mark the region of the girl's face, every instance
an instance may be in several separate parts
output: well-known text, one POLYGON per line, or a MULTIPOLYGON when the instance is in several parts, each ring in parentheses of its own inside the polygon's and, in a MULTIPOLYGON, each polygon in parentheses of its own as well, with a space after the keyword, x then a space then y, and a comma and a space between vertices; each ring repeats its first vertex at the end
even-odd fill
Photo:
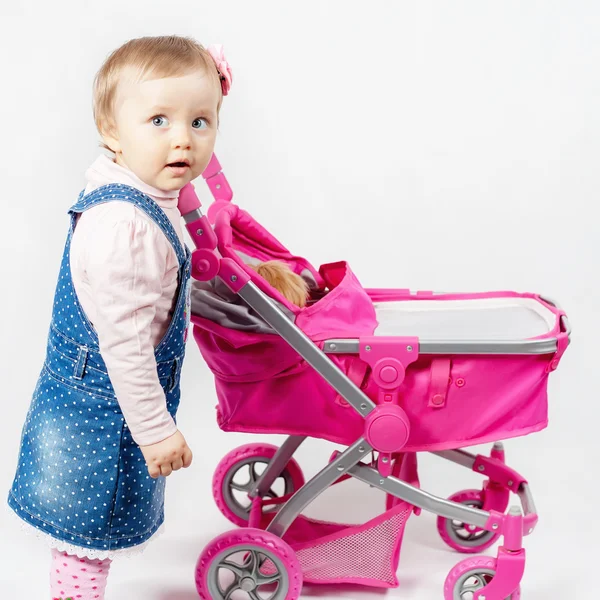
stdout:
POLYGON ((220 89, 216 78, 210 77, 202 69, 183 76, 134 82, 125 78, 118 86, 114 117, 115 126, 109 135, 104 135, 104 141, 116 154, 116 162, 134 172, 146 184, 165 191, 178 190, 201 174, 209 163, 214 148, 217 130, 220 89))

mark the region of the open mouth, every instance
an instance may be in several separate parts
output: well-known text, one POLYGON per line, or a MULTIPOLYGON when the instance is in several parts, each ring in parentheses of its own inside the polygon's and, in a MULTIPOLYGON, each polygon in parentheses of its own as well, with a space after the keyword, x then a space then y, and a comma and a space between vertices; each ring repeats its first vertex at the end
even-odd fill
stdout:
POLYGON ((166 166, 180 168, 187 167, 190 165, 186 162, 182 161, 176 161, 178 162, 173 162, 168 164, 168 165, 166 166))

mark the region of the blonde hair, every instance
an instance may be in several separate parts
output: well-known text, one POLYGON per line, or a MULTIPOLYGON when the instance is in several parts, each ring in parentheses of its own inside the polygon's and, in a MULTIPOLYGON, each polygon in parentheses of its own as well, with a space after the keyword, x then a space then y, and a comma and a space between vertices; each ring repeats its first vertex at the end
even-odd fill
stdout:
MULTIPOLYGON (((151 77, 162 78, 182 76, 196 69, 203 69, 206 73, 214 76, 215 83, 221 91, 218 71, 212 57, 204 47, 191 38, 174 36, 143 37, 130 40, 111 53, 102 66, 95 77, 93 91, 93 110, 96 127, 101 135, 114 125, 113 111, 119 82, 125 70, 130 68, 134 73, 135 80, 142 81, 151 77)), ((217 108, 221 109, 222 93, 217 108)))
POLYGON ((272 287, 279 291, 289 302, 302 308, 306 305, 309 293, 309 289, 308 285, 304 279, 293 271, 287 264, 274 260, 247 266, 255 271, 272 287))

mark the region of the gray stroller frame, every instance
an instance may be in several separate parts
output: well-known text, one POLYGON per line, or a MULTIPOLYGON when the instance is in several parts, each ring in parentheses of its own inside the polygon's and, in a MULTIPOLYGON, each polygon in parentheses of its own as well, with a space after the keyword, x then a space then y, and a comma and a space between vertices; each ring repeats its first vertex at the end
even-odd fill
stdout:
MULTIPOLYGON (((469 574, 477 583, 468 585, 464 581, 446 597, 461 600, 465 591, 471 591, 475 600, 502 600, 519 597, 519 585, 524 567, 522 537, 532 533, 537 522, 537 513, 530 487, 523 478, 509 468, 503 469, 503 461, 492 456, 502 453, 502 443, 494 444, 491 458, 477 456, 461 449, 432 452, 437 456, 489 477, 518 495, 521 505, 512 505, 507 514, 488 511, 437 497, 390 474, 385 464, 391 459, 381 452, 379 467, 362 462, 371 453, 379 452, 362 436, 344 451, 337 453, 323 469, 294 493, 292 497, 280 507, 265 531, 281 538, 306 507, 344 475, 355 478, 415 507, 469 526, 504 536, 504 544, 500 549, 495 573, 486 575, 485 569, 469 574), (517 568, 508 558, 522 557, 517 568)), ((207 281, 217 276, 236 293, 316 371, 334 388, 364 420, 376 409, 377 405, 330 360, 329 354, 360 354, 359 339, 332 339, 325 342, 323 351, 299 329, 271 298, 261 291, 234 262, 218 255, 216 237, 207 217, 200 211, 199 207, 182 212, 188 230, 203 258, 211 257, 211 269, 192 268, 195 280, 207 281)), ((543 355, 558 352, 558 339, 500 341, 418 341, 418 354, 431 356, 460 354, 495 355, 543 355)), ((307 436, 288 436, 262 474, 249 490, 249 497, 253 499, 265 497, 307 436)), ((240 589, 248 591, 252 599, 260 579, 256 569, 237 568, 236 575, 240 589)), ((218 165, 205 178, 215 195, 227 193, 227 183, 218 165), (226 190, 216 193, 223 186, 226 190)), ((571 330, 566 316, 561 316, 561 329, 570 337, 571 330)), ((289 595, 273 595, 276 600, 293 597, 289 595)), ((404 349, 410 353, 414 348, 409 346, 404 349)), ((557 306, 555 302, 545 299, 550 304, 557 306)))

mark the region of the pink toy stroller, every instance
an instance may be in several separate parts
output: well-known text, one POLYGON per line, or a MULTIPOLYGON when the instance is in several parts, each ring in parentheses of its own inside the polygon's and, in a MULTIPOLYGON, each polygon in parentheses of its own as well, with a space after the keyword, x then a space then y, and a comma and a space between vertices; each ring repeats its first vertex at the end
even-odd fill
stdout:
POLYGON ((260 443, 243 446, 226 455, 216 469, 213 482, 214 499, 222 513, 237 527, 210 542, 197 561, 196 584, 201 599, 296 600, 304 582, 323 584, 344 583, 396 588, 400 547, 407 518, 423 509, 436 513, 439 534, 449 547, 466 555, 481 552, 503 537, 495 558, 482 556, 464 559, 446 576, 444 600, 518 600, 526 561, 522 538, 532 533, 538 518, 527 479, 506 465, 501 440, 538 431, 547 426, 547 381, 569 344, 570 330, 566 314, 554 303, 537 295, 508 292, 469 294, 439 294, 389 289, 364 289, 345 262, 323 265, 317 270, 307 260, 294 255, 245 212, 230 202, 233 194, 215 156, 203 175, 216 200, 204 217, 192 188, 181 191, 180 208, 197 249, 193 253, 192 323, 194 337, 215 378, 218 401, 218 424, 223 431, 281 434, 288 436, 280 448, 260 443), (386 511, 361 526, 311 520, 301 512, 327 488, 352 476, 386 493, 386 511), (419 489, 417 452, 431 452, 485 476, 481 489, 460 491, 445 500, 419 489), (301 309, 289 303, 247 264, 274 259, 282 261, 307 280, 311 290, 309 305, 301 309), (347 447, 333 454, 316 476, 306 483, 293 454, 308 437, 322 438, 347 447), (462 447, 487 442, 494 443, 489 456, 468 454, 462 447), (521 502, 508 508, 511 491, 521 502))

